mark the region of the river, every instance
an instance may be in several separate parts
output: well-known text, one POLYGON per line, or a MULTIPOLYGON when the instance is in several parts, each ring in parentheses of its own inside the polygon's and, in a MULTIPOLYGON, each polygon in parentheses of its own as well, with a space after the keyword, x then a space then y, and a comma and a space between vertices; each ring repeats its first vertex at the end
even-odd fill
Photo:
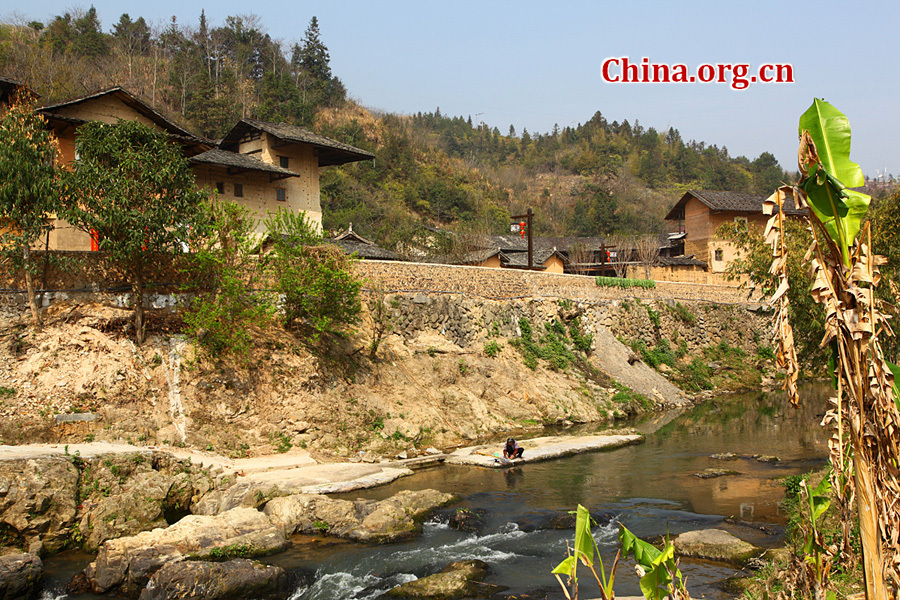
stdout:
MULTIPOLYGON (((437 571, 451 561, 478 558, 490 564, 492 572, 486 582, 509 587, 505 597, 558 598, 563 596, 550 570, 565 557, 566 541, 573 537, 573 530, 547 528, 551 521, 582 503, 605 523, 595 533, 605 561, 610 564, 616 552, 619 522, 646 540, 699 528, 722 527, 762 547, 779 544, 785 519, 778 509, 784 491, 779 479, 824 465, 827 454, 827 436, 819 425, 832 389, 823 384, 807 384, 802 388, 803 406, 793 410, 781 393, 731 395, 707 401, 681 414, 658 415, 630 425, 647 434, 644 444, 500 470, 447 466, 426 469, 382 487, 349 494, 346 498, 384 498, 400 490, 433 488, 460 496, 463 500, 451 508, 466 508, 482 516, 483 527, 476 533, 460 532, 446 525, 447 510, 425 523, 422 535, 406 542, 380 546, 359 545, 322 538, 298 537, 292 550, 265 560, 296 571, 302 580, 291 600, 373 600, 391 587, 437 571), (694 475, 712 466, 735 470, 739 474, 702 480, 694 475), (715 460, 710 455, 730 452, 740 456, 734 461, 715 460), (777 456, 778 462, 760 462, 753 455, 777 456)), ((693 598, 729 599, 717 583, 736 572, 736 568, 683 559, 681 567, 693 598)), ((59 598, 62 581, 86 559, 82 556, 67 555, 47 560, 49 583, 44 598, 59 598)), ((617 595, 640 595, 632 563, 621 563, 616 580, 617 595)), ((582 597, 598 596, 595 585, 583 578, 582 597)), ((578 434, 597 430, 581 426, 578 434)))

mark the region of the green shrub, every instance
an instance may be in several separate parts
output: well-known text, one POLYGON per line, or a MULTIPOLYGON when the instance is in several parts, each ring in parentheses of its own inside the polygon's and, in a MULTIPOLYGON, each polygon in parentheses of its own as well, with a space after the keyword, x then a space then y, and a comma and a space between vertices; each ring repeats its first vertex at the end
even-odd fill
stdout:
POLYGON ((707 390, 712 389, 714 386, 710 378, 711 372, 709 368, 703 360, 699 358, 694 358, 691 362, 682 372, 682 386, 691 391, 707 390))
POLYGON ((499 355, 502 348, 498 342, 492 340, 484 344, 484 354, 489 357, 494 358, 499 355))
POLYGON ((352 274, 350 261, 338 247, 320 245, 321 238, 304 214, 279 211, 266 222, 270 239, 274 240, 274 250, 267 260, 280 300, 286 326, 301 326, 313 342, 317 342, 321 334, 336 334, 344 327, 358 322, 361 306, 359 295, 363 283, 352 274))
POLYGON ((765 346, 759 346, 757 354, 759 359, 766 360, 775 360, 776 356, 774 351, 771 347, 765 346))
MULTIPOLYGON (((186 333, 193 339, 204 356, 215 359, 233 356, 244 361, 248 360, 252 345, 251 330, 255 327, 265 327, 270 321, 275 309, 264 295, 252 290, 251 283, 257 274, 257 261, 250 255, 255 241, 253 235, 255 225, 248 208, 232 202, 218 201, 207 206, 207 222, 197 230, 191 245, 195 250, 191 264, 182 271, 189 276, 191 283, 187 290, 196 292, 194 299, 188 303, 183 315, 186 333)), ((162 357, 157 353, 152 360, 154 365, 162 364, 162 357)))
POLYGON ((665 364, 671 367, 676 367, 676 358, 675 354, 672 350, 668 340, 661 338, 653 348, 649 348, 643 340, 637 340, 631 344, 632 349, 641 355, 643 361, 653 368, 658 368, 661 364, 665 364))
POLYGON ((646 306, 647 313, 650 320, 655 329, 659 330, 660 326, 660 316, 658 312, 650 306, 646 306))

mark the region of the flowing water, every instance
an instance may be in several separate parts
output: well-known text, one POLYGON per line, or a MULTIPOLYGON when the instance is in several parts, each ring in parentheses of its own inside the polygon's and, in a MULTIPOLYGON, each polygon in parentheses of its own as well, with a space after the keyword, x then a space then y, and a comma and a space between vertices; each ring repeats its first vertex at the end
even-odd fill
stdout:
MULTIPOLYGON (((406 542, 380 546, 355 544, 322 538, 298 537, 292 550, 265 560, 297 572, 300 582, 292 600, 374 599, 396 585, 438 571, 451 561, 478 558, 488 563, 493 571, 486 582, 509 587, 509 596, 562 598, 562 593, 549 571, 566 556, 566 541, 573 538, 572 526, 554 530, 553 523, 581 502, 604 524, 594 532, 607 565, 615 557, 619 522, 644 539, 701 528, 722 527, 759 546, 773 546, 780 541, 785 517, 778 511, 783 492, 779 479, 825 464, 828 438, 819 425, 831 389, 819 384, 804 386, 804 405, 799 409, 790 408, 782 394, 750 394, 712 399, 680 415, 663 415, 634 426, 647 434, 644 444, 500 470, 447 466, 426 469, 387 486, 345 495, 349 498, 385 498, 402 489, 434 488, 459 495, 463 500, 425 523, 422 535, 406 542), (456 508, 468 509, 482 516, 482 526, 477 533, 458 531, 447 526, 447 513, 456 508), (731 468, 739 474, 702 480, 693 474, 711 467, 731 468), (710 455, 731 452, 740 457, 730 461, 715 460, 710 455), (778 462, 760 462, 753 455, 778 456, 778 462)), ((728 599, 717 584, 737 569, 700 561, 682 560, 681 567, 694 598, 728 599)), ((62 580, 85 559, 50 559, 51 580, 46 598, 57 598, 62 580)), ((618 595, 640 595, 632 563, 621 563, 615 584, 618 595)), ((582 596, 590 598, 596 587, 585 580, 582 596)))

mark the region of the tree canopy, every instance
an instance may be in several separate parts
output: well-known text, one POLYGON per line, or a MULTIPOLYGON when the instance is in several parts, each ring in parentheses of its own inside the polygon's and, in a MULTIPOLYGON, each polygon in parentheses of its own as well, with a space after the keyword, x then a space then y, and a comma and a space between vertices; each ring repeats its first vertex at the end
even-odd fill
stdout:
POLYGON ((110 260, 122 269, 132 287, 135 316, 135 332, 139 343, 143 341, 143 302, 147 278, 158 263, 160 254, 176 254, 184 251, 192 225, 202 220, 203 193, 196 188, 192 172, 180 149, 163 134, 135 121, 121 121, 115 125, 92 121, 80 127, 76 148, 79 157, 67 177, 67 188, 71 205, 65 216, 74 226, 93 235, 110 260))
POLYGON ((48 130, 44 118, 34 112, 27 97, 20 95, 0 118, 0 177, 0 219, 4 223, 0 239, 4 254, 14 270, 24 269, 30 305, 35 326, 40 328, 40 320, 32 277, 35 266, 32 259, 31 249, 52 227, 50 216, 61 208, 55 164, 58 151, 56 140, 48 130))

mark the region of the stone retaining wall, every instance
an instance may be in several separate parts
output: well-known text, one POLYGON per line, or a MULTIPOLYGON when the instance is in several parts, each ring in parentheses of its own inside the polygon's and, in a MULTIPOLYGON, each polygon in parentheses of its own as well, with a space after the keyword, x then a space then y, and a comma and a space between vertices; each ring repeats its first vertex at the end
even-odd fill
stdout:
POLYGON ((399 292, 450 293, 493 299, 503 299, 533 297, 563 298, 584 301, 620 300, 630 298, 711 302, 721 304, 758 304, 759 298, 748 298, 747 291, 735 286, 665 281, 658 281, 655 288, 622 288, 597 286, 594 278, 589 276, 481 267, 382 261, 360 261, 356 266, 358 273, 367 280, 367 287, 399 292))
POLYGON ((544 325, 557 320, 565 321, 577 313, 585 333, 593 334, 601 327, 608 328, 616 336, 629 340, 642 340, 651 348, 664 338, 674 350, 681 346, 689 353, 724 342, 754 356, 761 346, 770 345, 771 320, 769 315, 757 311, 746 305, 718 305, 695 301, 614 299, 598 300, 588 302, 549 298, 516 298, 500 300, 456 295, 436 295, 419 292, 388 294, 383 299, 388 304, 393 333, 409 339, 423 333, 437 333, 465 348, 482 343, 492 337, 510 338, 521 336, 520 319, 527 319, 538 336, 544 332, 544 325))

